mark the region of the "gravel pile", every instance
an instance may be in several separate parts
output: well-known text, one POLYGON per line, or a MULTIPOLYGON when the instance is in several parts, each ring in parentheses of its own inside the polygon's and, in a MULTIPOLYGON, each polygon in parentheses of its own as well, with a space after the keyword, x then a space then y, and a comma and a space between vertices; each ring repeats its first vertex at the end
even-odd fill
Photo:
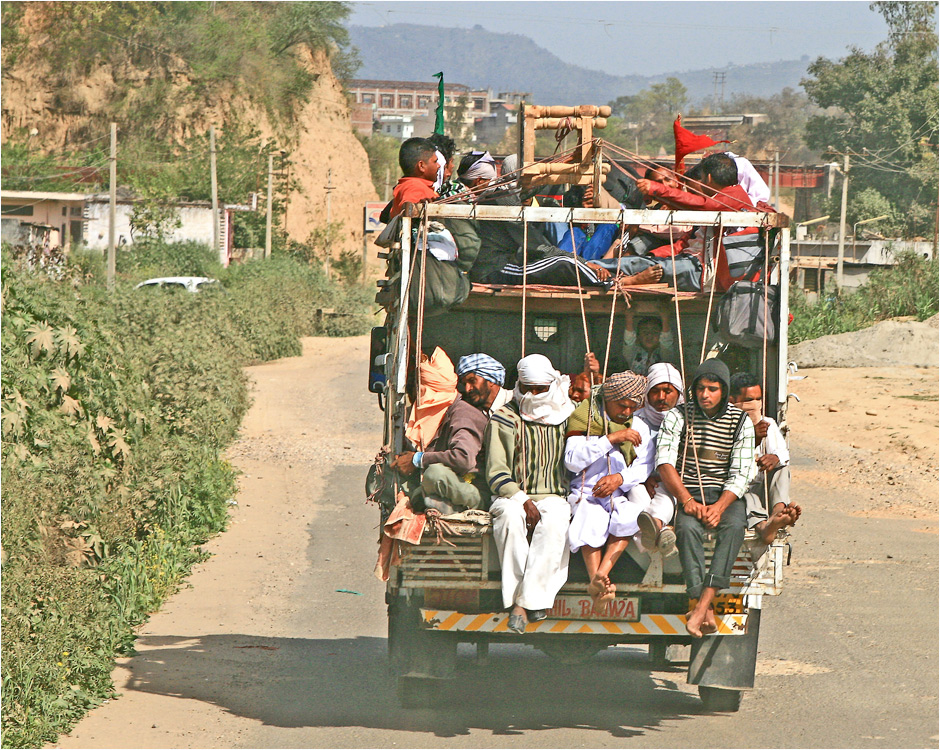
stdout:
POLYGON ((897 366, 940 367, 940 348, 938 344, 938 315, 923 322, 907 321, 884 321, 868 328, 858 331, 825 336, 790 347, 788 357, 802 367, 852 367, 897 366))

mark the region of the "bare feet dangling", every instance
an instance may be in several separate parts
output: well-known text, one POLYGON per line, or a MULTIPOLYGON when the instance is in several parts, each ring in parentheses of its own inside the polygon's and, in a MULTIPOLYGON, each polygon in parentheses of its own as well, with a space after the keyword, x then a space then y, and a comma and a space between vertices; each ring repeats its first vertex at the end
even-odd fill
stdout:
POLYGON ((608 577, 601 574, 596 574, 588 585, 587 591, 592 601, 592 611, 596 614, 602 614, 605 608, 606 603, 614 598, 615 589, 611 583, 608 577))

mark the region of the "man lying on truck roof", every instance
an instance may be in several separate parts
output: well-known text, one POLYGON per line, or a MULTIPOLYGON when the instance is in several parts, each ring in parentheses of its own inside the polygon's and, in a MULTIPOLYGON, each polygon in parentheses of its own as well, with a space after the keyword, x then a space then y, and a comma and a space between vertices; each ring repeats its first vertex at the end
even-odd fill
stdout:
POLYGON ((728 402, 730 376, 726 365, 718 359, 708 359, 699 366, 693 378, 689 402, 668 412, 664 419, 658 440, 656 461, 659 474, 669 494, 678 501, 676 524, 677 543, 688 596, 697 602, 687 617, 686 629, 695 638, 717 629, 712 603, 717 592, 729 586, 732 569, 744 538, 746 519, 745 503, 742 497, 757 471, 754 455, 754 430, 751 421, 743 411, 728 402), (704 545, 705 533, 715 531, 716 541, 710 566, 706 574, 704 545))
POLYGON ((420 484, 410 481, 404 482, 412 500, 412 508, 419 512, 425 508, 433 508, 444 514, 469 508, 486 508, 489 493, 482 472, 482 463, 478 464, 487 417, 480 409, 457 395, 458 377, 450 360, 440 347, 420 365, 420 390, 404 435, 417 450, 404 452, 392 458, 391 467, 408 479, 420 472, 420 484))
MULTIPOLYGON (((738 170, 735 160, 725 153, 710 154, 697 165, 703 181, 690 183, 686 191, 649 180, 637 180, 637 188, 644 196, 654 198, 672 209, 743 212, 761 211, 774 212, 773 207, 761 202, 755 206, 745 190, 739 183, 738 170)), ((759 258, 763 250, 757 228, 742 229, 732 226, 723 228, 725 251, 719 255, 716 276, 718 288, 725 291, 736 280, 744 278, 755 280, 760 272, 759 258), (728 239, 733 236, 739 238, 733 244, 735 258, 732 269, 728 239), (753 242, 748 236, 753 234, 753 242)), ((649 254, 665 259, 686 252, 693 252, 704 264, 705 258, 704 233, 701 227, 689 238, 651 250, 649 254)))
POLYGON ((557 593, 567 580, 569 552, 567 542, 570 508, 567 501, 568 479, 564 464, 565 424, 575 407, 568 398, 568 378, 558 373, 545 355, 533 354, 520 360, 517 365, 518 381, 511 401, 492 415, 485 431, 486 475, 493 497, 491 508, 494 538, 501 566, 503 606, 510 610, 508 627, 511 632, 523 633, 527 623, 545 619, 557 593))
MULTIPOLYGON (((611 273, 594 263, 586 263, 571 253, 554 246, 537 225, 531 224, 526 230, 520 222, 488 220, 462 220, 450 219, 443 222, 455 237, 461 259, 474 259, 468 273, 471 282, 520 285, 525 275, 526 283, 577 286, 579 275, 581 286, 607 286, 611 273), (522 246, 525 242, 528 256, 523 257, 522 246)), ((487 152, 474 152, 462 160, 457 171, 459 179, 474 190, 486 189, 475 197, 469 194, 466 199, 484 205, 521 206, 520 192, 507 185, 497 185, 487 188, 496 178, 495 162, 487 152)), ((655 280, 653 273, 644 273, 622 279, 621 285, 644 284, 655 280)))
POLYGON ((610 572, 639 528, 637 518, 650 499, 644 483, 652 471, 655 455, 649 430, 642 421, 633 419, 634 410, 642 403, 646 389, 646 378, 629 371, 613 374, 575 409, 568 421, 566 432, 565 464, 572 477, 568 500, 573 512, 568 534, 570 552, 581 550, 589 578, 587 590, 596 613, 603 613, 603 604, 615 598, 616 586, 610 581, 610 572))
POLYGON ((754 425, 758 474, 749 486, 744 498, 747 510, 747 527, 757 532, 766 544, 772 543, 779 529, 794 525, 801 515, 801 506, 790 502, 789 495, 790 482, 789 451, 782 434, 775 420, 762 414, 763 406, 763 393, 760 381, 750 373, 743 372, 734 374, 730 382, 731 403, 745 411, 754 425), (769 498, 769 506, 764 502, 769 498), (767 507, 771 509, 768 517, 767 507))

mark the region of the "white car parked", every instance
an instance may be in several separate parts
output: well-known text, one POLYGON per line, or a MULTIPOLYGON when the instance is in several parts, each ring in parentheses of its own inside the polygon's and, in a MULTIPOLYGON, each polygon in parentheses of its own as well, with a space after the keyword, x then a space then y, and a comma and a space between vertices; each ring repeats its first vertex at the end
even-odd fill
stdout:
POLYGON ((199 277, 188 276, 184 277, 163 277, 150 279, 142 282, 136 285, 135 289, 160 287, 163 288, 184 289, 189 292, 195 293, 209 286, 214 286, 219 289, 222 288, 218 280, 207 277, 199 277))

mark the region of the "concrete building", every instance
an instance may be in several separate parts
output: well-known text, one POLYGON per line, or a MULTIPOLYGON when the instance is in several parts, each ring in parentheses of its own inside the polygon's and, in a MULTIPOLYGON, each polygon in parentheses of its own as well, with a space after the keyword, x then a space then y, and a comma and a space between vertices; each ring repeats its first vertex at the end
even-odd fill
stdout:
POLYGON ((36 238, 40 233, 52 247, 62 247, 67 250, 80 244, 84 238, 83 230, 85 194, 66 192, 12 191, 2 190, 0 194, 0 216, 2 216, 2 228, 3 240, 15 244, 21 244, 24 236, 19 225, 32 225, 36 228, 48 226, 49 230, 30 235, 36 238))
MULTIPOLYGON (((381 122, 384 117, 397 116, 416 118, 434 113, 438 103, 438 83, 432 82, 395 81, 363 79, 348 82, 348 90, 353 99, 351 106, 373 106, 373 118, 381 122)), ((471 127, 475 118, 490 114, 489 102, 492 92, 487 89, 473 89, 461 84, 445 83, 444 92, 445 106, 456 105, 462 97, 466 97, 468 106, 464 118, 466 124, 471 127)))
POLYGON ((474 130, 477 141, 494 147, 503 139, 508 128, 517 128, 519 111, 518 104, 503 102, 498 103, 494 101, 491 105, 491 111, 489 115, 476 118, 474 126, 474 130))
MULTIPOLYGON (((49 248, 61 247, 66 253, 80 245, 105 252, 108 246, 109 226, 109 193, 92 194, 20 191, 0 191, 2 202, 2 238, 12 244, 39 245, 49 248)), ((193 241, 212 246, 212 210, 209 201, 182 201, 175 204, 179 226, 171 229, 167 238, 170 242, 193 241)), ((116 207, 115 236, 118 247, 133 245, 135 237, 130 222, 138 199, 125 189, 119 189, 116 207)), ((219 258, 226 267, 233 255, 233 216, 235 212, 252 210, 248 205, 224 204, 220 208, 220 237, 219 258)))

